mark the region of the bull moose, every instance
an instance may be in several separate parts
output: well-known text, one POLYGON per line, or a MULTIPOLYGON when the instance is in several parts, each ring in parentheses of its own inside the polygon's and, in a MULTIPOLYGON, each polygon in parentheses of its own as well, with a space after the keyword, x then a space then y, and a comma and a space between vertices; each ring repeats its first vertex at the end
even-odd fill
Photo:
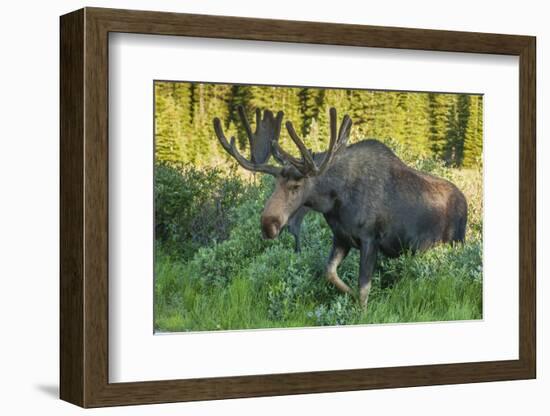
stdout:
POLYGON ((375 139, 367 139, 348 145, 352 122, 349 116, 344 117, 338 130, 336 108, 330 108, 330 137, 327 151, 313 154, 299 137, 290 121, 285 124, 290 137, 298 149, 301 157, 295 157, 283 149, 279 143, 283 112, 279 112, 276 116, 269 110, 256 110, 256 129, 253 133, 243 108, 238 106, 238 113, 247 135, 250 146, 250 159, 246 158, 237 150, 234 137, 228 142, 224 134, 219 117, 213 120, 215 133, 221 145, 244 169, 274 176, 276 180, 275 189, 265 204, 261 217, 261 229, 264 238, 275 239, 286 225, 296 237, 296 247, 299 248, 299 228, 303 217, 309 209, 322 213, 333 233, 333 242, 326 269, 326 279, 345 293, 354 294, 351 288, 338 277, 337 268, 353 247, 360 251, 358 300, 366 307, 378 251, 389 257, 397 257, 407 250, 414 252, 427 249, 438 243, 464 242, 467 218, 467 202, 461 191, 449 181, 411 168, 401 161, 388 146, 375 139), (278 165, 267 164, 272 155, 278 165))

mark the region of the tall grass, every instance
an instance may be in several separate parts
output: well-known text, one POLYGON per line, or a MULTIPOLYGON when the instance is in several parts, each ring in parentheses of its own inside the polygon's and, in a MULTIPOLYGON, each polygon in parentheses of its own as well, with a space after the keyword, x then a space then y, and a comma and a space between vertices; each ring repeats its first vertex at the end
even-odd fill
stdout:
MULTIPOLYGON (((287 232, 274 241, 263 240, 260 235, 259 218, 263 203, 273 187, 271 178, 263 178, 259 181, 234 183, 222 193, 214 186, 199 189, 207 194, 198 197, 186 195, 184 201, 200 200, 208 207, 211 199, 221 198, 227 219, 221 225, 218 218, 210 218, 216 223, 211 227, 208 223, 212 211, 198 210, 191 216, 168 218, 164 217, 163 234, 158 236, 155 258, 155 328, 159 331, 190 331, 385 323, 439 321, 480 319, 482 315, 482 179, 480 170, 463 170, 447 168, 432 160, 409 160, 409 164, 451 180, 464 192, 470 205, 466 244, 454 246, 442 245, 416 255, 406 254, 393 260, 379 255, 367 310, 360 308, 352 298, 339 292, 324 280, 323 271, 331 244, 331 232, 321 215, 314 213, 307 216, 302 227, 302 253, 293 253, 293 240, 287 232), (201 222, 200 230, 207 230, 198 243, 186 244, 186 239, 194 238, 181 233, 184 227, 196 220, 201 222), (177 237, 170 235, 169 230, 177 230, 177 237)), ((357 287, 358 265, 358 252, 354 249, 339 268, 339 275, 352 287, 357 287)), ((202 178, 187 168, 162 176, 167 183, 158 184, 158 189, 169 189, 177 194, 178 188, 169 184, 181 174, 188 183, 191 177, 202 178)), ((216 178, 209 177, 212 184, 224 184, 216 178)))

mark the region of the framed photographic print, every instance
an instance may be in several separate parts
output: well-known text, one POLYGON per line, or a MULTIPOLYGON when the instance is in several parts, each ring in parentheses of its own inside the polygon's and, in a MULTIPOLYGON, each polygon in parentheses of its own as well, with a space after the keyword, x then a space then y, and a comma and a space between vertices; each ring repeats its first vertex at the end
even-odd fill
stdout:
POLYGON ((535 290, 535 37, 90 8, 61 16, 61 266, 60 345, 61 399, 86 407, 91 407, 523 379, 536 377, 535 290))

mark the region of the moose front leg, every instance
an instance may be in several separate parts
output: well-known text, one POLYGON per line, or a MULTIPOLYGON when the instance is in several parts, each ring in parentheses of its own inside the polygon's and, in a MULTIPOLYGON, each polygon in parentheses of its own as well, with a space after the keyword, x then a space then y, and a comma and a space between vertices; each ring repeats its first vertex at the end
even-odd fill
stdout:
POLYGON ((308 207, 302 206, 290 217, 287 224, 287 228, 290 233, 294 236, 295 240, 295 253, 301 253, 300 237, 301 227, 303 220, 305 216, 310 210, 308 207))
POLYGON ((333 240, 333 246, 329 258, 326 271, 326 279, 340 290, 345 293, 353 294, 351 288, 345 283, 340 279, 337 273, 337 267, 347 255, 349 253, 350 247, 340 242, 335 238, 333 240))
POLYGON ((359 297, 361 305, 366 309, 369 293, 371 288, 372 280, 378 249, 377 243, 371 240, 361 241, 360 254, 359 286, 359 297))

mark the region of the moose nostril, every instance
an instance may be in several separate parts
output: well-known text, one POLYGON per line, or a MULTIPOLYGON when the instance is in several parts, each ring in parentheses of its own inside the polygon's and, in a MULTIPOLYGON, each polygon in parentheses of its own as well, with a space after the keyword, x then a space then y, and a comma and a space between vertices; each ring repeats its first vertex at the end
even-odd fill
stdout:
POLYGON ((280 221, 275 217, 262 217, 261 221, 262 231, 264 238, 273 239, 278 235, 280 227, 280 221))

